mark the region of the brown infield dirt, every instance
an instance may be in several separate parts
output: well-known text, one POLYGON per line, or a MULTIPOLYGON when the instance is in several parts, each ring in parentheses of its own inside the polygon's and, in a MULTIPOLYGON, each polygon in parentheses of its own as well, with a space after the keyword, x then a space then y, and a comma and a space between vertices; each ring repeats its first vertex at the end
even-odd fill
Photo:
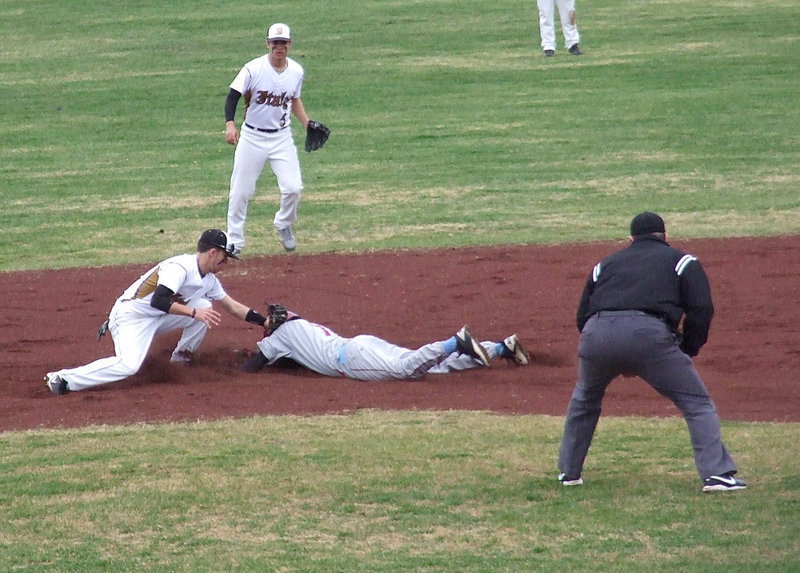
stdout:
MULTIPOLYGON (((177 332, 157 338, 140 372, 128 379, 90 390, 54 397, 42 379, 47 371, 80 365, 114 353, 110 335, 97 342, 96 332, 117 296, 150 265, 0 273, 2 376, 0 383, 0 431, 107 424, 201 420, 262 415, 346 413, 365 408, 391 410, 477 410, 508 414, 563 414, 575 382, 577 333, 573 314, 586 276, 596 262, 625 244, 610 242, 561 246, 505 246, 357 254, 283 255, 255 257, 232 263, 220 277, 229 295, 262 311, 264 302, 281 302, 308 319, 324 324, 345 336, 370 333, 409 348, 451 336, 465 323, 482 339, 498 340, 516 331, 533 357, 533 364, 521 368, 500 360, 492 368, 430 376, 418 381, 361 382, 324 377, 298 367, 269 368, 256 375, 236 370, 242 359, 235 351, 254 349, 262 329, 225 315, 221 326, 209 332, 192 366, 169 364, 169 355, 178 338, 177 332)), ((800 351, 798 335, 800 320, 800 236, 672 241, 673 246, 699 256, 710 278, 717 310, 709 339, 695 363, 715 401, 722 420, 800 421, 800 351)), ((611 385, 604 402, 604 415, 679 416, 674 406, 637 378, 619 378, 611 385)))

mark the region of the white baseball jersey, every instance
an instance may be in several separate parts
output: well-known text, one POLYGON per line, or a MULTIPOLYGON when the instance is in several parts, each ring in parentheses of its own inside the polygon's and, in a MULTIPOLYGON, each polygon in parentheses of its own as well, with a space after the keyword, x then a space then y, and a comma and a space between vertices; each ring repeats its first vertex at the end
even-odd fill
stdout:
POLYGON ((295 61, 287 57, 287 68, 279 73, 273 68, 269 61, 269 55, 264 55, 245 64, 229 87, 242 94, 249 103, 244 121, 255 128, 276 130, 289 126, 291 118, 291 100, 301 97, 304 69, 295 61))
POLYGON ((198 264, 197 256, 193 254, 186 254, 168 258, 145 273, 123 292, 116 304, 129 302, 139 313, 156 317, 164 316, 164 312, 149 305, 157 285, 164 285, 175 293, 175 298, 192 307, 200 299, 218 300, 225 297, 226 293, 217 277, 212 273, 201 275, 198 264))
MULTIPOLYGON (((434 342, 413 350, 398 346, 371 335, 359 335, 352 338, 344 338, 327 327, 298 318, 286 322, 256 344, 270 365, 282 358, 288 358, 315 372, 332 377, 347 377, 359 380, 413 379, 422 377, 427 373, 442 373, 479 367, 483 364, 471 356, 446 353, 443 341, 434 342)), ((496 344, 491 342, 482 343, 491 359, 497 356, 496 344)))
POLYGON ((176 293, 176 299, 180 299, 193 308, 211 308, 211 301, 225 298, 226 294, 220 282, 212 272, 201 276, 196 255, 186 254, 167 259, 140 276, 116 301, 109 316, 109 328, 115 345, 115 356, 100 359, 83 366, 58 371, 59 375, 67 381, 69 390, 76 391, 103 384, 118 381, 134 374, 139 370, 156 335, 176 329, 183 329, 183 333, 173 353, 173 360, 181 361, 183 353, 194 353, 202 342, 208 328, 204 322, 185 316, 168 314, 149 305, 157 285, 162 284, 176 293))

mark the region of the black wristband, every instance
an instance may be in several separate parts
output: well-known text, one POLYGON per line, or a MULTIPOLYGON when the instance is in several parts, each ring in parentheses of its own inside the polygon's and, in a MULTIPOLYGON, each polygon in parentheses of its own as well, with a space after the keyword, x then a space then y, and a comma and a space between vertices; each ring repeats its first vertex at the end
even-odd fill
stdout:
POLYGON ((194 319, 196 315, 196 309, 194 308, 193 307, 192 312, 191 318, 194 319))
POLYGON ((265 317, 256 311, 252 309, 250 309, 245 317, 245 321, 251 323, 258 325, 263 327, 266 321, 266 317, 265 317))

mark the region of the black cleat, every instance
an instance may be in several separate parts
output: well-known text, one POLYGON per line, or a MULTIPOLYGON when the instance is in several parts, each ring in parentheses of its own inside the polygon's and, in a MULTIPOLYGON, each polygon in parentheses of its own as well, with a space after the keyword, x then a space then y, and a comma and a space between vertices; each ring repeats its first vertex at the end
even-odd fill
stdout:
POLYGON ((576 43, 569 48, 568 52, 572 55, 578 56, 583 54, 578 44, 576 43))
POLYGON ((487 352, 479 342, 473 338, 466 326, 464 326, 456 333, 457 345, 457 349, 460 354, 465 354, 474 357, 486 367, 491 366, 487 352))
POLYGON ((747 485, 745 482, 734 477, 733 472, 718 476, 710 476, 703 481, 702 492, 727 491, 733 491, 746 489, 747 485))

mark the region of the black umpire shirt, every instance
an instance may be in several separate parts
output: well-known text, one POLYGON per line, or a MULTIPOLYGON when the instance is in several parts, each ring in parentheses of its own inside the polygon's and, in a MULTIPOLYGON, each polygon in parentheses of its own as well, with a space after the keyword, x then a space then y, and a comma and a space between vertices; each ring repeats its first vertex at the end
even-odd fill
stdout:
POLYGON ((695 356, 707 340, 714 309, 708 279, 699 261, 692 255, 679 251, 654 235, 635 236, 630 246, 609 256, 594 267, 587 280, 580 301, 576 316, 578 329, 582 331, 585 324, 592 315, 602 310, 638 310, 657 317, 664 321, 674 332, 678 333, 681 317, 685 314, 680 345, 681 350, 690 356, 695 356))

